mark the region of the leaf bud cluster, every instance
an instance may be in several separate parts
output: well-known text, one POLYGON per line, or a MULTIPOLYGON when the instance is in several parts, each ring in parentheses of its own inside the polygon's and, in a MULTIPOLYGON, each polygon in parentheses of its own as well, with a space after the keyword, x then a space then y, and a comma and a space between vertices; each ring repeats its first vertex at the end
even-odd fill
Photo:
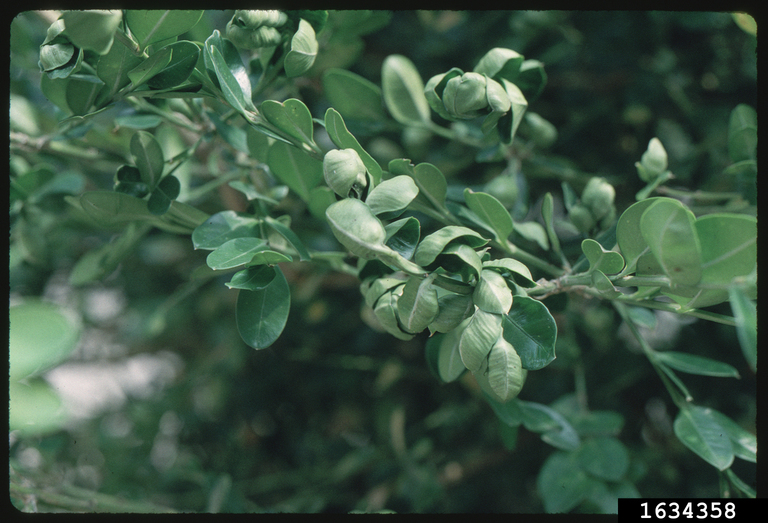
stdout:
POLYGON ((668 158, 666 150, 659 139, 655 137, 649 141, 647 150, 643 154, 640 162, 636 162, 635 164, 639 177, 646 182, 651 182, 659 177, 667 171, 668 165, 668 158))
POLYGON ((335 149, 331 150, 324 156, 323 163, 323 168, 324 178, 327 184, 335 193, 344 198, 351 197, 355 197, 360 198, 368 184, 366 174, 366 168, 358 153, 353 149, 350 148, 346 149, 335 149))
POLYGON ((616 216, 616 210, 614 204, 615 188, 602 177, 592 177, 582 192, 581 200, 569 210, 569 215, 571 222, 580 232, 587 233, 597 225, 602 229, 608 228, 616 216))
POLYGON ((238 47, 246 49, 254 49, 279 45, 282 41, 282 34, 281 29, 285 27, 289 19, 286 13, 275 10, 237 10, 227 25, 226 33, 228 38, 238 47))

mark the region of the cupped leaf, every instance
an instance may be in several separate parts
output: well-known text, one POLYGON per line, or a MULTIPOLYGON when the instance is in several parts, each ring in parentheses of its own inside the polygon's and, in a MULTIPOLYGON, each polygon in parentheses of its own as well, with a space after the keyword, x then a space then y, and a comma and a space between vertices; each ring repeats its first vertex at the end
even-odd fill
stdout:
POLYGON ((500 258, 502 259, 491 260, 483 262, 483 268, 497 271, 505 277, 513 277, 516 283, 524 287, 535 287, 536 283, 532 280, 532 276, 527 266, 517 260, 509 258, 500 258))
POLYGON ((450 244, 444 248, 440 255, 436 259, 435 263, 449 272, 460 275, 465 282, 471 279, 479 279, 482 271, 482 262, 480 257, 474 249, 466 244, 456 242, 450 244))
POLYGON ((171 60, 156 74, 149 79, 147 83, 150 88, 158 90, 173 88, 182 84, 189 78, 198 61, 200 49, 196 44, 188 41, 180 41, 166 46, 171 52, 171 60))
POLYGON ((543 217, 548 238, 553 250, 556 254, 561 255, 561 249, 558 236, 555 231, 554 224, 554 203, 552 194, 548 191, 543 198, 541 211, 543 217))
POLYGON ((285 57, 284 65, 287 77, 291 78, 300 76, 309 70, 314 63, 319 48, 314 29, 306 20, 301 19, 296 32, 292 37, 290 50, 285 57))
POLYGON ((159 143, 152 134, 145 131, 139 131, 131 137, 130 148, 136 167, 140 170, 142 180, 151 188, 154 189, 161 178, 164 167, 164 157, 162 149, 159 143))
POLYGON ((395 337, 402 340, 408 340, 412 339, 414 335, 403 331, 397 318, 397 304, 399 300, 399 295, 391 291, 383 295, 377 302, 374 308, 374 314, 381 325, 386 331, 395 337))
POLYGON ((256 252, 249 262, 245 263, 247 267, 266 265, 274 265, 280 263, 293 261, 291 256, 272 250, 267 249, 256 252))
POLYGON ((501 336, 493 346, 488 357, 488 368, 487 379, 490 387, 499 402, 507 402, 517 396, 522 389, 528 371, 522 367, 520 358, 513 346, 501 336))
MULTIPOLYGON (((255 109, 251 100, 252 92, 248 70, 244 67, 240 53, 231 41, 222 37, 218 30, 214 30, 212 34, 206 39, 203 49, 203 63, 208 75, 203 75, 212 80, 211 86, 203 77, 202 81, 207 88, 214 87, 213 94, 221 90, 228 102, 233 103, 230 97, 238 98, 235 103, 240 106, 239 93, 242 93, 242 101, 245 105, 245 109, 251 110, 255 109), (219 50, 217 64, 214 64, 212 49, 219 50), (226 84, 222 84, 222 78, 226 79, 226 84)), ((198 61, 198 68, 202 67, 198 61)))
POLYGON ((331 104, 341 115, 348 119, 366 121, 380 121, 385 119, 383 104, 382 91, 378 86, 361 76, 344 69, 331 68, 325 71, 322 78, 323 89, 331 104))
POLYGON ((305 201, 309 201, 310 191, 318 185, 323 179, 323 163, 296 148, 283 142, 275 141, 269 148, 267 162, 273 174, 305 201))
POLYGON ((619 253, 605 250, 598 242, 592 239, 586 239, 582 241, 581 247, 590 264, 590 271, 598 270, 605 274, 618 274, 624 267, 624 259, 619 253))
POLYGON ((82 116, 86 115, 94 110, 94 106, 99 99, 102 91, 105 85, 99 78, 90 75, 72 74, 67 78, 65 97, 66 105, 73 114, 77 116, 82 116))
POLYGON ((486 358, 502 332, 502 319, 501 315, 490 313, 477 309, 472 316, 461 335, 459 346, 460 355, 465 366, 472 372, 480 371, 486 363, 486 358))
POLYGON ((446 226, 429 235, 424 238, 417 248, 414 257, 415 262, 420 265, 425 266, 431 264, 450 242, 459 241, 468 245, 473 248, 478 248, 489 242, 486 239, 471 229, 461 226, 446 226))
POLYGON ((244 237, 254 237, 258 235, 259 221, 250 216, 230 210, 226 210, 215 214, 209 218, 202 224, 195 229, 192 234, 192 241, 195 249, 201 249, 212 250, 217 248, 226 242, 235 238, 244 237))
MULTIPOLYGON (((438 299, 438 304, 439 310, 438 314, 429 326, 430 332, 450 333, 459 327, 469 316, 474 310, 472 299, 470 295, 454 294, 443 294, 438 299)), ((459 357, 458 352, 458 343, 459 339, 457 336, 455 340, 456 346, 456 357, 459 357)))
POLYGON ((276 275, 274 268, 267 265, 258 265, 246 268, 234 274, 230 281, 225 284, 229 289, 240 289, 252 291, 263 289, 267 287, 272 282, 276 275))
POLYGON ((555 359, 555 346, 557 335, 557 324, 545 305, 539 301, 525 296, 517 296, 511 309, 503 318, 503 336, 515 349, 520 356, 523 367, 528 370, 537 370, 543 368, 555 359))
POLYGON ((414 64, 407 58, 401 55, 389 55, 382 64, 382 85, 383 97, 388 110, 395 120, 404 125, 423 125, 430 120, 430 108, 424 94, 424 83, 414 64))
POLYGON ((468 206, 494 233, 498 241, 505 242, 508 237, 512 232, 514 228, 513 222, 511 216, 504 206, 494 197, 489 194, 481 192, 475 192, 467 188, 464 192, 464 197, 468 206))
POLYGON ((313 125, 312 116, 309 110, 303 102, 297 99, 291 98, 281 103, 273 100, 266 100, 260 105, 260 110, 264 117, 273 125, 288 135, 296 139, 301 143, 310 144, 314 144, 313 133, 313 125))
POLYGON ((384 181, 375 187, 368 195, 365 201, 375 215, 386 213, 395 213, 402 212, 418 194, 419 190, 412 178, 404 175, 400 175, 384 181))
POLYGON ((343 118, 339 112, 330 107, 325 114, 324 123, 329 136, 336 146, 342 149, 349 148, 354 149, 358 153, 368 172, 373 178, 376 185, 381 181, 382 170, 381 167, 368 152, 364 150, 355 137, 348 131, 343 118))
POLYGON ((487 312, 499 314, 504 314, 508 313, 513 303, 513 297, 503 277, 498 272, 486 269, 481 271, 481 275, 473 293, 473 301, 478 308, 487 312))
POLYGON ((673 427, 676 436, 683 444, 706 461, 721 471, 728 469, 734 460, 734 452, 729 436, 713 416, 711 409, 687 404, 679 412, 674 422, 673 427))
POLYGON ((695 225, 695 218, 692 212, 679 201, 668 198, 661 198, 650 205, 643 213, 640 219, 640 231, 651 252, 665 273, 673 283, 684 285, 695 285, 701 280, 702 274, 701 248, 695 225))
POLYGON ((407 175, 412 177, 419 190, 419 194, 416 198, 416 202, 420 202, 430 208, 441 210, 445 208, 445 202, 447 191, 447 183, 445 177, 439 169, 433 165, 428 163, 421 163, 415 166, 413 166, 408 159, 395 159, 389 162, 388 169, 394 175, 407 175))
POLYGON ((537 60, 530 59, 524 60, 520 67, 520 73, 514 82, 522 91, 527 99, 533 101, 542 93, 547 81, 547 75, 544 68, 544 64, 537 60))
MULTIPOLYGON (((391 291, 399 286, 404 286, 405 280, 398 277, 383 277, 381 278, 371 278, 361 284, 361 293, 363 294, 366 304, 371 308, 375 307, 377 301, 386 293, 391 291)), ((402 289, 398 292, 401 293, 402 289)))
POLYGON ((411 259, 414 253, 420 237, 420 222, 413 216, 396 221, 386 225, 387 238, 385 244, 406 259, 411 259))
POLYGON ((249 263, 259 251, 266 250, 267 242, 261 238, 249 237, 242 237, 229 240, 211 252, 206 258, 206 262, 209 267, 215 270, 223 270, 228 269, 249 263))
POLYGON ((163 69, 170 63, 172 56, 172 49, 167 46, 154 53, 139 64, 133 67, 127 74, 134 88, 138 87, 146 83, 163 69))
POLYGON ((125 19, 132 34, 138 42, 142 50, 150 44, 183 34, 196 25, 203 15, 203 10, 125 10, 125 19))
POLYGON ((372 259, 384 251, 392 251, 384 243, 386 236, 386 231, 380 220, 374 216, 369 207, 362 201, 352 198, 348 198, 337 202, 328 207, 326 211, 326 217, 333 233, 340 243, 346 247, 350 252, 365 259, 372 259))
POLYGON ((734 367, 728 364, 697 355, 673 351, 660 351, 655 353, 655 359, 672 368, 679 371, 691 374, 720 377, 727 377, 740 378, 739 373, 734 367))
POLYGON ((65 33, 74 45, 84 50, 89 50, 101 55, 107 54, 112 46, 114 35, 122 19, 122 13, 118 10, 114 11, 96 10, 85 10, 83 11, 67 11, 62 16, 66 27, 65 33))
POLYGON ((437 292, 433 284, 434 273, 426 278, 411 276, 405 285, 397 303, 397 313, 404 330, 414 334, 421 332, 437 317, 439 309, 437 292))
POLYGON ((514 139, 518 128, 523 119, 528 103, 523 93, 517 85, 510 82, 502 78, 502 83, 511 104, 511 108, 509 112, 498 120, 498 128, 499 136, 502 142, 507 145, 511 144, 514 139))
POLYGON ((524 57, 515 51, 504 48, 493 48, 484 55, 478 62, 473 71, 485 75, 498 81, 501 77, 513 82, 519 74, 521 64, 523 63, 524 57))
POLYGON ((256 290, 239 290, 236 307, 236 321, 239 334, 246 344, 256 349, 263 349, 273 344, 281 334, 286 324, 290 308, 290 288, 281 270, 276 266, 271 269, 275 272, 275 277, 266 287, 256 290))

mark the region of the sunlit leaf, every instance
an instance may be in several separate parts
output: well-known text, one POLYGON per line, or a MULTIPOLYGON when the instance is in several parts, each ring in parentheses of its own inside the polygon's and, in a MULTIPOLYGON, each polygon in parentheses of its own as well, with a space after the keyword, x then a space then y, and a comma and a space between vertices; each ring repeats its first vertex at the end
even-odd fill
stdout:
POLYGON ((290 50, 286 55, 284 65, 287 77, 291 78, 300 76, 310 69, 314 62, 319 48, 314 29, 308 22, 302 19, 299 23, 298 29, 292 38, 290 50))
POLYGON ((478 308, 487 312, 499 314, 506 314, 510 309, 513 303, 513 298, 511 292, 502 276, 497 272, 487 269, 482 271, 479 279, 473 293, 473 301, 478 308))
POLYGON ((590 264, 590 271, 598 270, 605 274, 618 274, 624 267, 624 259, 619 253, 605 250, 598 242, 592 239, 586 239, 582 241, 581 247, 590 264))
POLYGON ((118 10, 113 11, 97 10, 85 10, 81 11, 65 11, 62 16, 66 27, 65 33, 74 45, 81 49, 93 51, 100 55, 106 54, 111 48, 114 38, 114 34, 122 20, 122 13, 118 10))
POLYGON ((381 167, 368 152, 364 150, 357 140, 348 130, 341 114, 333 108, 330 108, 326 111, 324 120, 326 129, 330 138, 336 146, 342 149, 349 148, 353 149, 358 153, 366 168, 373 178, 376 185, 381 181, 382 171, 381 167))
POLYGON ((273 100, 267 100, 262 103, 259 110, 270 123, 288 135, 296 138, 300 143, 313 144, 313 125, 312 116, 309 110, 304 103, 297 99, 291 98, 281 103, 273 100))
POLYGON ((528 371, 522 367, 520 358, 513 346, 502 337, 499 337, 489 353, 487 379, 492 390, 499 401, 506 402, 518 395, 522 389, 528 371))
POLYGON ((388 110, 395 120, 405 125, 422 125, 430 120, 430 108, 424 94, 424 83, 417 69, 409 59, 401 55, 389 55, 382 64, 382 85, 383 97, 388 110))
POLYGON ((384 181, 375 187, 368 195, 365 201, 375 215, 386 213, 395 213, 403 211, 417 195, 419 190, 413 180, 409 177, 404 175, 400 175, 384 181))
POLYGON ((501 334, 502 328, 502 319, 501 315, 486 312, 478 309, 472 316, 462 334, 459 343, 459 348, 463 364, 471 371, 476 372, 481 370, 491 349, 501 334))
POLYGON ((250 237, 241 237, 229 240, 218 247, 209 254, 206 259, 208 266, 215 270, 222 270, 244 265, 252 260, 255 254, 266 249, 267 245, 266 241, 260 238, 250 237))
POLYGON ((506 209, 496 198, 489 194, 480 192, 474 192, 470 189, 464 189, 464 197, 468 206, 495 234, 498 241, 504 242, 512 232, 514 228, 513 222, 509 213, 506 209))
POLYGON ((701 255, 701 250, 693 213, 680 202, 670 198, 661 198, 650 205, 643 213, 640 220, 640 233, 664 272, 674 283, 685 285, 696 285, 702 278, 701 255))
POLYGON ((477 248, 485 245, 488 241, 473 230, 462 226, 446 226, 427 236, 423 239, 417 248, 414 257, 414 261, 418 264, 423 266, 431 264, 448 244, 454 241, 460 241, 468 245, 473 248, 477 248))
POLYGON ((438 313, 438 299, 436 290, 433 284, 434 274, 426 278, 420 278, 413 276, 408 280, 397 303, 397 313, 405 331, 415 334, 425 329, 436 317, 438 313))

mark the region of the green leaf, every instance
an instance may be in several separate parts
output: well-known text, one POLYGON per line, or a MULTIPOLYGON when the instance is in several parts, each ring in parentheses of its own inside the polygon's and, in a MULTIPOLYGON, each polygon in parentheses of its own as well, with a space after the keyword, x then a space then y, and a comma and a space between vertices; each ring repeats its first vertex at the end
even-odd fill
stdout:
POLYGON ((311 157, 295 147, 282 142, 275 141, 269 148, 267 162, 273 174, 305 201, 309 201, 310 191, 318 185, 323 179, 323 166, 321 161, 311 157))
POLYGON ((701 217, 696 220, 695 225, 701 248, 702 276, 700 284, 731 284, 735 278, 748 276, 757 270, 757 220, 754 216, 720 213, 713 213, 701 217))
POLYGON ((461 243, 451 243, 443 249, 441 253, 437 258, 435 263, 445 269, 449 272, 460 275, 464 281, 468 281, 473 278, 479 279, 482 271, 482 263, 480 257, 471 246, 461 243))
POLYGON ((515 51, 509 49, 496 47, 490 50, 478 61, 473 71, 480 74, 484 74, 497 81, 501 78, 514 82, 519 73, 520 67, 523 62, 524 57, 515 51))
POLYGON ((326 111, 324 120, 326 129, 330 138, 336 146, 342 149, 350 148, 355 150, 359 155, 368 172, 373 177, 375 184, 380 183, 382 172, 381 166, 362 147, 357 140, 348 130, 341 115, 334 108, 330 108, 326 111))
POLYGON ((125 194, 112 191, 90 191, 83 194, 79 199, 79 203, 86 214, 101 226, 108 227, 120 225, 136 220, 142 220, 155 219, 156 217, 150 213, 144 200, 125 194))
POLYGON ((420 222, 413 216, 390 223, 385 226, 387 234, 386 245, 398 253, 406 259, 411 259, 414 253, 420 237, 420 222))
POLYGON ((161 178, 164 167, 164 157, 162 149, 159 143, 152 134, 145 131, 138 131, 132 136, 130 144, 130 150, 136 166, 140 171, 142 180, 153 190, 161 178))
MULTIPOLYGON (((402 287, 405 283, 405 279, 398 277, 390 277, 372 278, 374 277, 366 279, 361 285, 361 294, 363 294, 366 304, 371 308, 375 307, 377 301, 385 294, 392 291, 397 287, 402 287)), ((401 293, 402 289, 397 292, 401 293)))
POLYGON ((259 231, 259 221, 248 215, 230 210, 226 210, 215 214, 209 218, 202 224, 195 229, 192 234, 192 241, 195 249, 215 250, 226 242, 235 238, 246 237, 254 237, 258 235, 259 231))
POLYGON ((385 119, 383 104, 382 91, 377 85, 361 76, 344 69, 331 68, 325 71, 322 76, 323 90, 331 105, 343 116, 347 119, 365 121, 381 121, 385 119))
POLYGON ((514 228, 511 216, 504 206, 494 197, 489 194, 481 192, 475 192, 468 188, 464 190, 464 197, 468 206, 494 233, 498 241, 504 243, 512 232, 514 228))
POLYGON ((731 441, 735 456, 748 461, 756 462, 757 442, 756 435, 744 429, 727 416, 713 409, 710 409, 709 415, 720 425, 731 441))
POLYGON ((135 222, 128 224, 124 233, 114 240, 88 252, 79 259, 69 275, 69 283, 74 286, 78 286, 99 281, 113 273, 118 266, 133 250, 146 232, 146 228, 138 228, 135 222))
POLYGON ((161 179, 157 186, 152 192, 147 203, 147 207, 152 214, 159 215, 166 213, 169 209, 173 200, 178 197, 180 190, 180 182, 174 175, 167 175, 161 179))
POLYGON ((613 437, 599 437, 585 441, 575 454, 581 468, 597 478, 609 481, 619 481, 625 476, 629 467, 629 455, 623 444, 617 439, 613 437))
POLYGON ((640 201, 632 205, 623 212, 617 223, 616 236, 619 247, 626 262, 628 272, 633 271, 637 265, 638 260, 644 255, 650 252, 648 245, 641 233, 640 220, 644 212, 653 204, 662 198, 655 197, 640 201))
POLYGON ((520 73, 514 82, 522 91, 527 99, 532 101, 538 98, 545 86, 547 81, 547 77, 543 63, 537 60, 530 59, 524 60, 520 67, 520 73))
POLYGON ((519 126, 523 118, 528 106, 528 102, 518 86, 502 78, 503 86, 511 103, 511 108, 509 112, 498 120, 498 130, 500 138, 503 144, 509 145, 513 141, 519 126))
POLYGON ((8 388, 9 400, 8 424, 10 430, 19 433, 24 437, 38 437, 60 431, 67 420, 68 414, 60 397, 50 384, 40 377, 21 382, 11 381, 8 388))
POLYGON ((432 333, 436 332, 454 334, 456 336, 451 343, 455 343, 455 357, 459 358, 458 347, 460 330, 459 327, 468 317, 474 310, 472 299, 470 295, 450 294, 444 294, 438 298, 439 313, 428 327, 432 333))
POLYGON ((169 47, 164 47, 147 58, 142 62, 130 70, 127 74, 132 84, 133 88, 140 86, 147 82, 162 70, 170 63, 172 56, 172 49, 169 47))
POLYGON ((455 381, 467 370, 461 359, 459 351, 459 343, 460 329, 455 329, 444 334, 437 334, 429 338, 426 345, 426 349, 427 357, 440 380, 445 383, 449 383, 455 381))
POLYGON ((481 271, 480 277, 473 293, 473 299, 474 303, 478 308, 487 312, 499 314, 504 314, 508 313, 513 303, 513 297, 503 277, 497 272, 487 269, 481 271))
POLYGON ((287 240, 290 245, 294 248, 299 255, 301 261, 308 261, 311 259, 311 255, 297 235, 290 228, 280 221, 271 217, 267 216, 264 219, 266 224, 287 240))
POLYGON ((687 404, 679 412, 674 422, 673 427, 676 436, 683 444, 706 461, 721 471, 728 469, 732 464, 734 457, 733 448, 729 437, 720 424, 715 420, 711 409, 687 404))
POLYGON ((736 331, 742 351, 747 362, 752 370, 756 372, 757 333, 756 335, 757 325, 756 305, 754 301, 749 300, 746 294, 743 290, 736 288, 729 288, 729 299, 734 315, 736 322, 736 331))
POLYGON ((480 371, 486 363, 486 358, 502 332, 502 319, 501 315, 486 312, 478 309, 472 316, 461 335, 459 346, 460 355, 465 366, 472 372, 480 371))
POLYGON ((621 295, 621 292, 617 290, 608 277, 600 270, 594 270, 591 274, 592 285, 601 295, 607 299, 614 299, 621 295))
POLYGON ((414 334, 421 332, 436 318, 439 310, 437 292, 432 283, 436 275, 433 274, 426 278, 411 276, 404 286, 403 291, 397 302, 397 313, 405 331, 414 334))
POLYGON ((236 317, 237 327, 241 337, 248 345, 256 349, 262 349, 268 347, 274 343, 280 335, 285 327, 290 309, 290 288, 281 270, 277 267, 273 267, 276 276, 265 288, 257 290, 239 290, 236 307, 236 317))
POLYGON ((301 18, 297 31, 292 38, 290 51, 286 54, 284 65, 287 77, 291 78, 300 76, 309 70, 314 62, 318 52, 318 44, 314 30, 310 24, 301 18))
POLYGON ((650 205, 643 213, 640 220, 640 232, 663 271, 670 279, 674 283, 682 285, 696 285, 702 278, 701 256, 701 249, 695 225, 695 218, 692 212, 679 201, 668 198, 661 198, 650 205))
POLYGON ((720 377, 727 377, 740 378, 739 373, 735 368, 728 364, 717 361, 704 357, 680 352, 670 351, 660 351, 655 354, 655 359, 679 371, 691 374, 720 377))
POLYGON ((301 143, 308 144, 314 144, 313 133, 313 122, 311 113, 304 103, 297 99, 294 98, 286 100, 282 103, 272 100, 266 100, 260 105, 260 110, 264 117, 273 125, 288 135, 296 139, 301 143))
POLYGON ((409 59, 401 55, 389 55, 382 64, 382 87, 383 97, 388 110, 395 120, 404 125, 414 125, 421 126, 430 121, 430 108, 424 94, 424 83, 417 69, 409 59))
POLYGON ((386 231, 380 220, 376 218, 365 203, 357 199, 347 198, 333 204, 327 208, 326 215, 328 222, 335 237, 352 253, 365 259, 373 259, 380 253, 390 249, 383 244, 386 237, 386 231))
POLYGON ((559 239, 554 228, 554 205, 552 193, 547 192, 543 198, 541 211, 543 217, 548 238, 554 252, 559 255, 562 255, 559 239))
POLYGON ((520 358, 513 346, 501 336, 493 346, 488 357, 488 368, 487 379, 491 389, 496 394, 496 399, 502 402, 506 402, 516 397, 521 392, 528 371, 522 367, 520 358))
POLYGON ((436 210, 444 210, 447 191, 447 183, 445 178, 441 171, 433 165, 428 163, 421 163, 415 166, 413 166, 408 159, 394 159, 389 162, 388 169, 394 175, 407 175, 413 178, 419 190, 419 194, 416 199, 416 201, 436 210))
POLYGON ((605 250, 598 242, 592 239, 586 239, 582 241, 581 247, 590 264, 590 271, 594 271, 598 270, 604 274, 618 274, 624 267, 624 259, 619 253, 605 250))
POLYGON ((200 48, 192 42, 186 41, 180 41, 166 46, 172 52, 170 62, 147 82, 150 88, 158 90, 173 88, 182 84, 188 79, 195 68, 200 54, 200 48))
POLYGON ((130 51, 125 45, 116 45, 111 47, 108 53, 100 58, 97 64, 97 76, 104 82, 106 87, 103 96, 110 100, 119 90, 128 85, 131 81, 128 73, 140 65, 144 60, 130 51))
POLYGON ((396 313, 399 296, 391 291, 383 295, 377 302, 374 308, 374 314, 381 325, 386 331, 398 339, 407 340, 413 339, 414 335, 403 331, 400 326, 396 313))
POLYGON ((231 41, 222 37, 218 30, 214 30, 212 34, 206 39, 203 51, 203 63, 207 74, 202 74, 201 64, 198 60, 198 68, 201 72, 200 79, 208 89, 213 85, 212 94, 217 95, 219 90, 229 89, 235 97, 239 96, 237 87, 231 81, 232 77, 239 86, 239 92, 242 92, 246 110, 255 111, 252 101, 252 91, 248 71, 243 64, 240 52, 231 41), (217 65, 222 75, 228 79, 228 86, 221 86, 221 79, 213 62, 212 49, 217 48, 224 62, 217 65), (205 80, 206 76, 211 80, 210 84, 205 80))
POLYGON ((533 221, 517 222, 513 221, 515 232, 516 234, 525 239, 536 243, 544 250, 549 250, 549 245, 546 230, 540 223, 533 221))
POLYGON ((517 260, 509 258, 503 258, 495 260, 490 260, 483 263, 483 268, 494 270, 503 275, 513 275, 516 283, 524 287, 535 287, 536 283, 532 280, 532 276, 527 266, 517 260))
POLYGON ((284 262, 290 262, 293 260, 291 256, 272 250, 267 249, 256 252, 249 262, 246 263, 246 267, 269 265, 273 265, 284 262))
POLYGON ((384 181, 377 185, 368 195, 365 201, 375 215, 386 213, 399 213, 405 210, 405 209, 417 195, 419 190, 412 178, 404 175, 400 175, 384 181))
POLYGON ((122 19, 122 13, 118 10, 114 11, 94 10, 84 11, 65 11, 62 16, 66 28, 64 32, 75 46, 84 50, 89 50, 104 56, 111 48, 115 33, 122 19))
POLYGON ((265 265, 259 265, 246 268, 234 274, 230 281, 225 284, 229 289, 240 289, 252 291, 264 289, 274 280, 276 273, 273 267, 265 265))
POLYGON ((756 159, 757 137, 757 113, 753 108, 745 104, 738 104, 731 113, 729 124, 728 143, 729 154, 733 162, 756 159))
POLYGON ((308 206, 311 214, 316 218, 320 220, 325 220, 325 212, 329 206, 337 201, 335 193, 328 187, 324 185, 313 188, 310 192, 308 206))
POLYGON ((250 93, 245 93, 235 77, 227 66, 224 58, 218 48, 210 46, 206 43, 206 51, 210 53, 211 60, 214 70, 219 82, 222 94, 231 107, 243 115, 254 107, 250 97, 250 93))
POLYGON ((188 31, 197 24, 203 14, 203 10, 126 10, 125 19, 133 36, 138 42, 141 50, 153 43, 159 42, 184 33, 188 31))
POLYGON ((94 109, 94 105, 99 98, 101 92, 104 87, 104 83, 98 78, 94 76, 74 74, 69 77, 66 86, 66 105, 73 114, 77 116, 87 115, 94 109))
POLYGON ((63 309, 51 303, 30 299, 9 308, 9 376, 12 381, 20 380, 40 373, 59 364, 70 354, 75 347, 80 335, 80 327, 75 319, 65 314, 63 309))
POLYGON ((542 433, 541 440, 561 450, 574 451, 581 445, 581 439, 573 427, 560 413, 545 405, 537 403, 517 400, 521 413, 523 425, 530 431, 542 433))
POLYGON ((539 301, 525 296, 516 296, 513 305, 508 314, 503 317, 503 336, 515 349, 520 356, 523 367, 528 370, 539 370, 555 359, 555 346, 557 335, 557 324, 545 305, 539 301))
POLYGON ((565 513, 569 512, 581 503, 596 487, 599 483, 587 475, 579 465, 576 456, 563 452, 556 452, 549 456, 539 472, 536 483, 538 492, 544 503, 544 508, 547 513, 565 513))
POLYGON ((223 270, 235 267, 249 263, 258 252, 266 250, 267 242, 261 238, 249 237, 240 237, 229 240, 211 252, 207 257, 206 262, 209 267, 215 270, 223 270))
POLYGON ((478 248, 489 242, 487 240, 471 229, 461 226, 446 226, 427 236, 423 239, 417 248, 414 257, 415 262, 420 265, 425 266, 431 264, 450 242, 459 241, 468 245, 473 248, 478 248))

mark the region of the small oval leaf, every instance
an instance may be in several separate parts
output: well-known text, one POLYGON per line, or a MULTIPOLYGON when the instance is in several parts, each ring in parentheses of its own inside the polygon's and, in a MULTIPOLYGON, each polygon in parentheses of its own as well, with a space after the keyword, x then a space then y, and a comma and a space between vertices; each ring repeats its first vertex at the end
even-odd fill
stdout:
POLYGON ((265 287, 257 290, 239 290, 236 307, 236 321, 238 330, 242 339, 250 346, 256 349, 262 349, 268 347, 277 340, 285 327, 290 309, 290 288, 281 270, 277 267, 272 267, 276 277, 265 287))
POLYGON ((539 301, 525 296, 517 296, 508 314, 504 315, 503 327, 504 331, 504 337, 515 349, 520 356, 523 367, 529 370, 537 370, 543 368, 555 359, 555 344, 557 336, 557 324, 545 305, 539 301))
POLYGON ((395 120, 404 125, 422 125, 430 120, 430 108, 424 93, 424 83, 414 64, 407 57, 400 55, 389 55, 382 64, 382 88, 384 100, 388 110, 395 120))

